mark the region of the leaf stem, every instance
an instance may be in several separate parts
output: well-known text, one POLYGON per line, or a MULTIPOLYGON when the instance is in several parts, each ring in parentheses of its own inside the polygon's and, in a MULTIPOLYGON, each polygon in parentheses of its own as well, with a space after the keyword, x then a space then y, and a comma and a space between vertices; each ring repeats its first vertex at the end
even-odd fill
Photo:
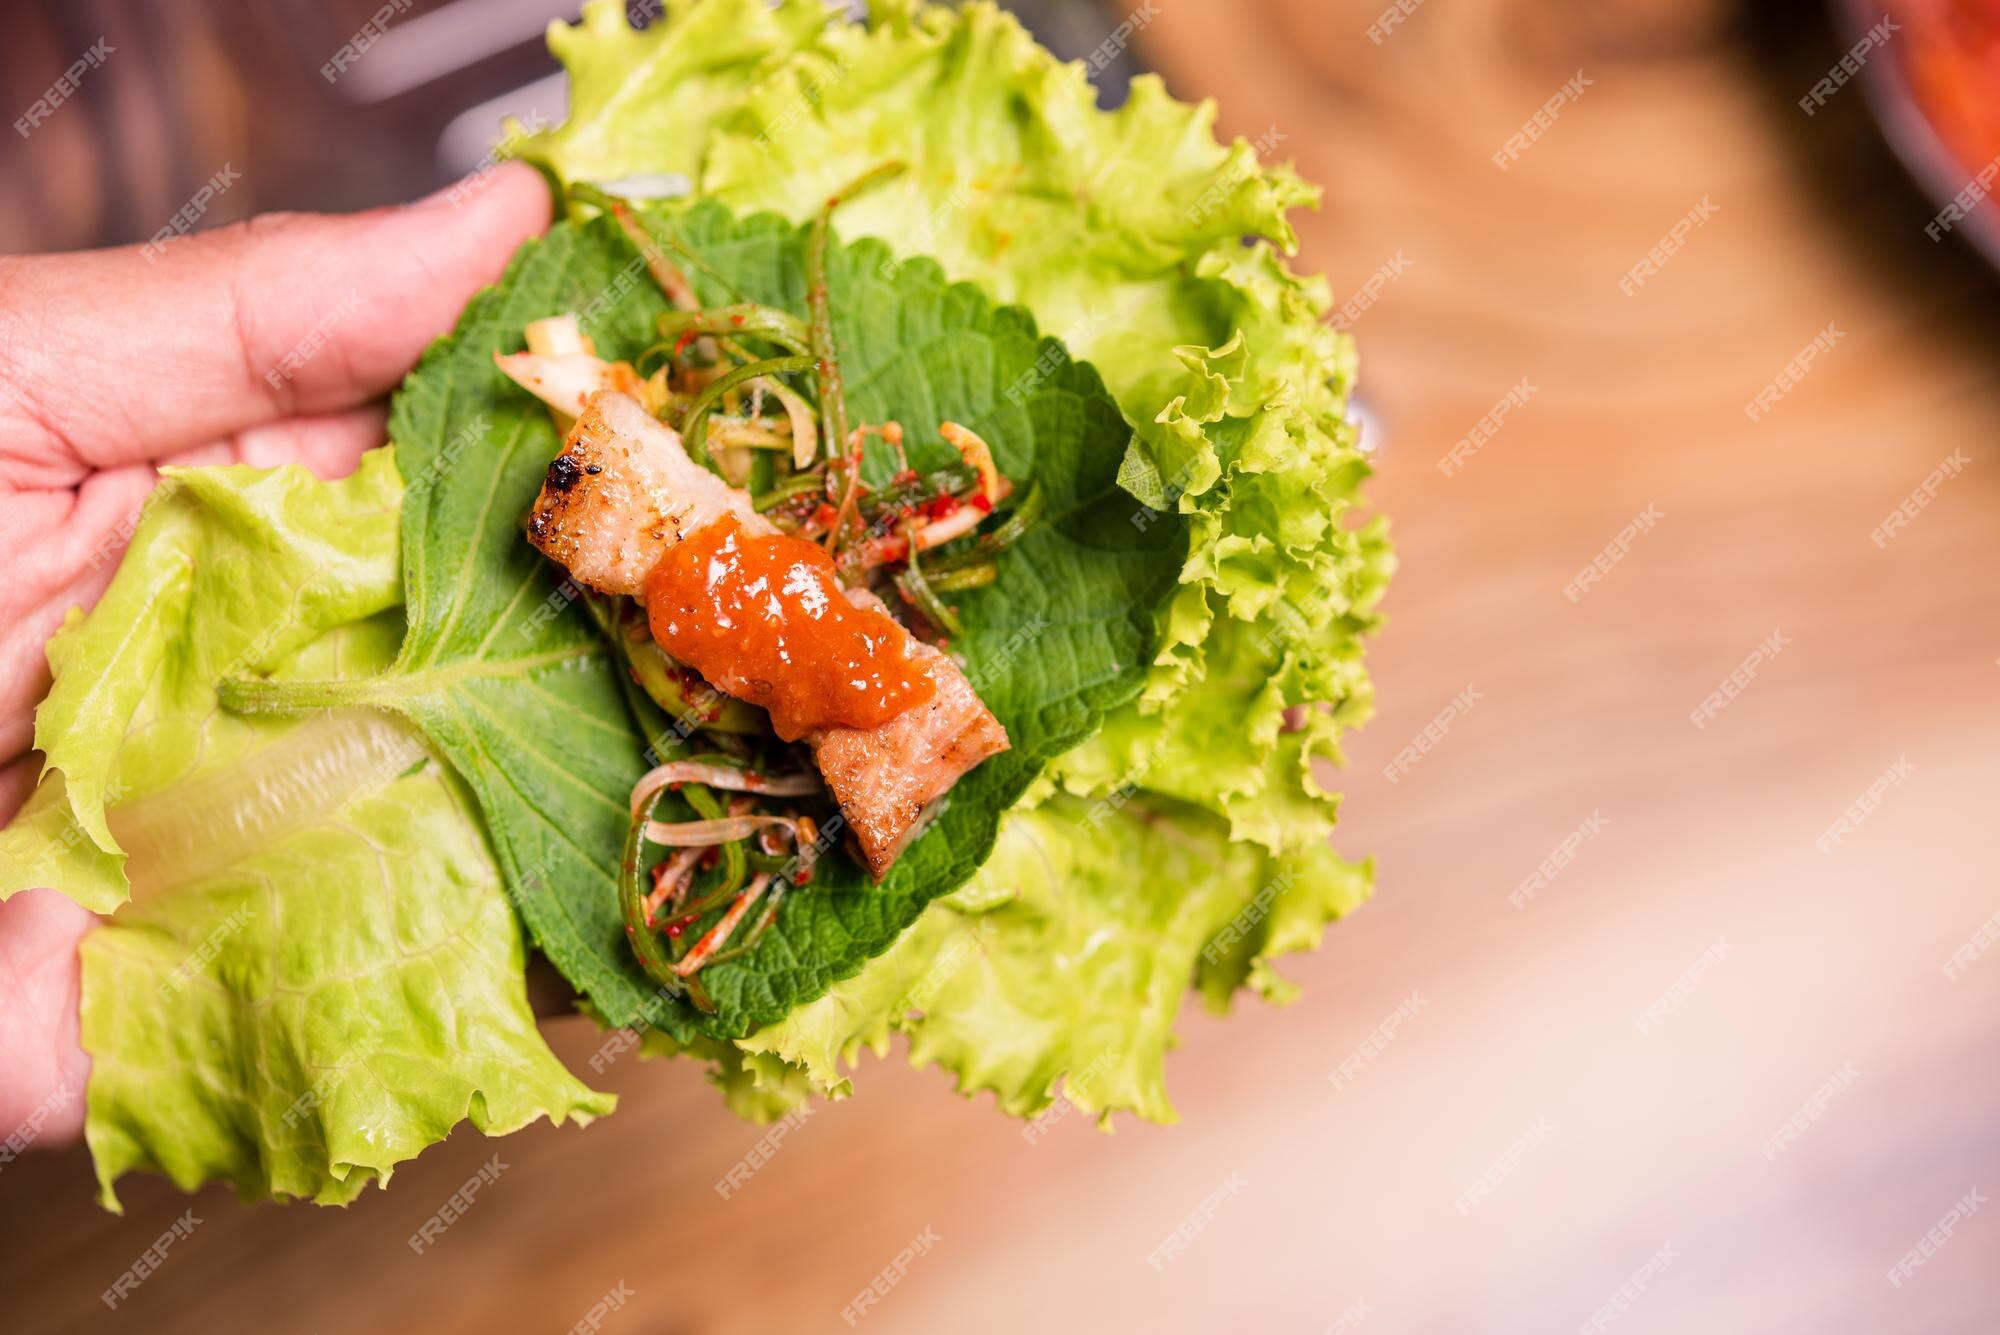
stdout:
POLYGON ((233 713, 295 715, 360 704, 380 703, 380 693, 372 688, 372 680, 367 678, 323 681, 299 681, 244 677, 226 677, 217 682, 217 696, 223 707, 233 713))
POLYGON ((640 254, 649 272, 668 300, 679 309, 691 309, 699 305, 694 289, 684 273, 667 258, 663 247, 637 217, 629 202, 586 183, 576 183, 571 186, 571 197, 609 213, 629 241, 640 254))
POLYGON ((375 676, 321 681, 300 681, 238 676, 225 677, 217 683, 218 700, 231 712, 250 714, 299 714, 360 704, 396 710, 403 701, 447 691, 460 683, 483 679, 525 678, 540 669, 606 652, 609 647, 593 639, 560 646, 515 659, 469 659, 444 666, 405 671, 393 669, 375 676))

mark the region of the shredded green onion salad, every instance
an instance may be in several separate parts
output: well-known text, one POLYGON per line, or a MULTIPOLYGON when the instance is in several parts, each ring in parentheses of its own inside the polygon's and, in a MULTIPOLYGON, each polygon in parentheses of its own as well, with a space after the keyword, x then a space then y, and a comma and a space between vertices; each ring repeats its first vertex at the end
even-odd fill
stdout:
MULTIPOLYGON (((983 441, 948 422, 942 429, 966 461, 919 474, 904 459, 900 425, 850 428, 827 274, 832 214, 841 202, 899 175, 902 163, 878 166, 825 203, 807 235, 807 317, 749 302, 702 309, 683 267, 710 272, 684 245, 656 231, 630 202, 583 183, 571 187, 572 203, 606 212, 639 252, 673 309, 657 317, 658 340, 635 359, 649 407, 678 428, 691 458, 752 491, 752 505, 785 532, 824 542, 845 581, 892 590, 936 636, 960 635, 964 624, 944 596, 994 583, 1000 554, 1030 531, 1042 514, 1043 490, 1033 483, 1010 505, 983 441), (900 469, 888 484, 871 489, 859 477, 866 439, 873 434, 892 450, 900 469), (805 374, 810 397, 784 378, 805 374), (980 533, 989 513, 1001 521, 980 533)), ((654 643, 639 602, 587 593, 582 601, 616 654, 626 703, 649 743, 652 769, 636 790, 619 876, 619 903, 635 956, 658 985, 706 1010, 714 1009, 697 973, 748 953, 768 931, 789 888, 809 878, 818 824, 778 798, 824 799, 800 749, 777 742, 762 711, 713 690, 654 643), (678 824, 657 818, 670 798, 690 815, 678 824), (671 853, 654 863, 648 846, 671 853)))
POLYGON ((1037 522, 1046 503, 1040 483, 1031 482, 1025 494, 1002 524, 990 532, 973 538, 930 563, 935 570, 950 571, 984 562, 990 562, 1006 549, 1020 540, 1037 522))
POLYGON ((764 377, 810 370, 815 360, 809 354, 751 362, 728 371, 709 383, 694 400, 683 424, 683 440, 689 455, 697 462, 709 467, 711 463, 706 444, 710 414, 726 392, 746 382, 764 377))

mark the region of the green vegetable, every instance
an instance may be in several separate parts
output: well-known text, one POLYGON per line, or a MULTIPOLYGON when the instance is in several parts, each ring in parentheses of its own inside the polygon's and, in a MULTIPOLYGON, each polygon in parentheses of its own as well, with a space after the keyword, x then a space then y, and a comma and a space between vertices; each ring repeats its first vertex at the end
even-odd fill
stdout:
POLYGON ((403 490, 386 450, 373 452, 349 479, 322 484, 298 468, 173 470, 148 504, 119 573, 93 614, 74 614, 48 650, 57 680, 38 714, 37 742, 49 764, 24 813, 0 837, 0 895, 47 884, 112 918, 82 945, 82 1043, 93 1059, 86 1130, 106 1205, 116 1209, 113 1182, 131 1168, 159 1168, 186 1189, 220 1177, 247 1197, 280 1194, 343 1203, 466 1120, 497 1135, 539 1118, 588 1120, 613 1106, 566 1074, 537 1034, 524 992, 524 946, 477 818, 462 787, 405 726, 370 710, 289 719, 242 718, 217 708, 215 682, 234 671, 267 671, 277 679, 361 679, 388 666, 401 633, 395 518, 403 490))
POLYGON ((789 500, 824 491, 824 475, 817 473, 801 473, 785 478, 767 491, 754 495, 753 506, 760 513, 777 507, 789 500))
MULTIPOLYGON (((694 898, 680 909, 681 916, 696 919, 735 893, 743 884, 746 872, 745 842, 733 841, 721 846, 721 878, 705 896, 694 898)), ((692 807, 697 818, 707 820, 721 819, 726 813, 723 805, 707 787, 697 784, 686 784, 680 790, 680 797, 692 807)), ((713 1006, 704 1004, 707 999, 705 982, 702 994, 696 998, 696 1005, 704 1010, 713 1010, 713 1006)), ((692 942, 684 936, 676 942, 677 955, 692 942)))
POLYGON ((812 369, 816 361, 812 356, 803 355, 755 362, 733 368, 709 383, 690 405, 683 426, 684 444, 690 457, 706 466, 710 462, 706 444, 709 414, 727 391, 745 382, 769 375, 788 374, 812 369))
MULTIPOLYGON (((808 220, 828 193, 877 162, 897 160, 908 170, 839 211, 843 234, 878 236, 894 248, 886 272, 922 254, 998 300, 1019 303, 1104 375, 1137 436, 1121 476, 1136 495, 1184 514, 1194 536, 1145 692, 1054 768, 1061 787, 1089 798, 1132 791, 1211 813, 1216 829, 1307 867, 1280 931, 1204 965, 1198 982, 1212 1000, 1240 984, 1280 1000, 1287 992, 1269 959, 1307 946, 1367 880, 1325 853, 1338 799, 1313 777, 1316 762, 1338 759, 1338 734, 1368 717, 1372 696, 1360 655, 1393 563, 1381 521, 1351 522, 1369 468, 1345 409, 1355 365, 1352 341, 1325 324, 1331 305, 1325 282, 1293 275, 1278 254, 1295 244, 1286 213, 1319 197, 1285 165, 1262 163, 1250 142, 1215 143, 1212 106, 1175 103, 1155 77, 1138 78, 1124 107, 1102 112, 1080 66, 1059 64, 993 5, 874 4, 868 26, 831 23, 813 0, 681 0, 644 33, 631 32, 616 4, 588 3, 579 26, 551 30, 551 45, 572 73, 571 118, 520 150, 562 181, 673 171, 689 177, 697 196, 808 220)), ((1130 1032, 1125 1049, 1156 1064, 1165 1038, 1155 1026, 1130 1032)), ((1252 903, 1256 877, 1191 874, 1252 903)), ((1071 975, 1044 968, 1033 984, 1058 1007, 1071 975)), ((969 1051, 977 1035, 946 1045, 948 1013, 926 1020, 933 1042, 969 1051)), ((867 986, 901 947, 823 1003, 867 986)), ((1058 1051, 1058 1034, 1043 1026, 1021 1041, 1058 1051)), ((1159 1115, 1160 1104, 1115 1097, 1107 1104, 1159 1115)), ((917 932, 952 910, 933 907, 917 932)))
POLYGON ((848 435, 848 420, 845 407, 844 386, 832 320, 827 251, 831 235, 830 215, 834 204, 830 202, 815 216, 806 250, 808 324, 811 340, 811 353, 819 369, 820 430, 828 459, 837 460, 844 456, 848 435))
POLYGON ((1032 482, 1016 507, 995 527, 939 553, 929 564, 939 571, 950 571, 977 564, 989 563, 1027 534, 1040 519, 1046 500, 1038 479, 1032 482))
POLYGON ((982 587, 995 581, 998 577, 998 567, 993 561, 986 561, 981 563, 963 566, 935 575, 927 576, 927 582, 932 592, 938 594, 982 587))
POLYGON ((962 635, 965 628, 955 612, 941 601, 924 577, 917 553, 912 549, 908 565, 895 579, 895 585, 900 594, 941 634, 951 636, 962 635))
POLYGON ((586 592, 581 602, 620 660, 621 687, 637 688, 650 701, 657 719, 639 717, 641 709, 628 688, 622 692, 656 754, 666 754, 667 717, 685 722, 684 732, 700 730, 745 735, 763 735, 768 729, 768 721, 762 710, 704 687, 700 698, 690 695, 690 686, 700 680, 671 659, 650 635, 643 607, 628 599, 612 599, 586 592))
MULTIPOLYGON (((617 873, 645 738, 632 719, 608 645, 564 593, 562 574, 522 540, 519 527, 561 442, 543 407, 496 372, 492 352, 515 349, 529 320, 576 309, 603 355, 625 357, 646 346, 665 301, 651 283, 629 281, 635 253, 618 227, 604 219, 558 226, 520 251, 499 286, 475 298, 453 334, 432 347, 397 399, 390 424, 399 466, 414 483, 402 517, 410 633, 392 670, 362 682, 241 681, 224 694, 232 709, 284 711, 338 703, 383 707, 413 720, 473 789, 511 884, 533 871, 547 888, 520 908, 541 949, 611 1023, 629 1024, 651 1014, 674 1039, 738 1036, 786 1014, 888 947, 931 899, 962 884, 986 857, 1002 814, 1048 764, 1139 693, 1187 537, 1183 519, 1144 511, 1116 482, 1131 433, 1093 370, 1062 358, 1022 312, 995 307, 971 287, 947 285, 931 264, 907 264, 885 281, 881 243, 828 246, 826 261, 850 410, 860 422, 904 421, 912 466, 933 469, 958 460, 935 424, 962 421, 993 442, 1002 471, 1046 475, 1048 517, 1006 554, 1002 578, 961 598, 965 632, 952 646, 1014 745, 959 782, 945 811, 877 886, 845 855, 822 859, 809 892, 793 895, 754 952, 702 970, 714 1015, 679 1000, 663 1008, 626 942, 617 873), (1040 363, 1060 361, 1029 395, 1006 394, 1040 363)), ((703 302, 742 300, 790 311, 806 309, 808 231, 767 215, 746 218, 703 204, 642 213, 645 226, 701 260, 690 274, 703 302)), ((884 481, 894 465, 868 461, 884 481)))
POLYGON ((619 875, 619 904, 628 940, 634 953, 649 976, 662 987, 672 992, 681 991, 685 985, 674 973, 644 903, 647 877, 641 860, 643 821, 650 820, 666 793, 662 788, 652 794, 631 826, 622 847, 619 875))
POLYGON ((659 316, 655 328, 664 339, 676 340, 688 333, 740 337, 755 336, 777 344, 794 354, 806 354, 810 349, 810 335, 802 320, 790 313, 748 304, 740 304, 698 311, 670 312, 659 316))
POLYGON ((618 1023, 632 1023, 652 990, 624 943, 615 872, 627 824, 629 790, 645 767, 608 646, 574 601, 578 593, 522 539, 520 523, 559 445, 546 415, 490 364, 492 348, 518 349, 528 321, 583 306, 625 274, 627 306, 618 307, 633 334, 648 328, 665 301, 644 274, 624 270, 634 257, 618 228, 605 219, 587 265, 576 258, 574 229, 522 250, 509 268, 510 282, 476 296, 459 322, 459 343, 435 344, 394 402, 390 427, 397 466, 410 486, 400 516, 408 631, 393 666, 379 675, 353 682, 259 681, 246 672, 221 692, 227 709, 284 715, 331 704, 389 710, 413 721, 474 792, 509 886, 539 885, 541 893, 519 896, 517 906, 543 953, 618 1023), (471 346, 485 348, 480 366, 459 355, 447 375, 426 373, 471 346))
POLYGON ((1009 816, 992 857, 968 886, 930 908, 893 948, 857 977, 739 1043, 751 1056, 782 1059, 784 1068, 753 1064, 747 1073, 761 1091, 789 1103, 800 1097, 799 1074, 814 1092, 839 1098, 850 1091, 848 1072, 862 1048, 883 1054, 893 1032, 906 1033, 912 1062, 950 1070, 964 1094, 991 1090, 1006 1113, 1027 1117, 1047 1109, 1058 1091, 1085 1112, 1129 1109, 1157 1122, 1174 1120, 1164 1082, 1164 1057, 1191 977, 1220 1010, 1246 962, 1265 954, 1314 946, 1325 921, 1356 908, 1368 896, 1368 870, 1343 863, 1323 846, 1279 857, 1246 842, 1231 843, 1220 819, 1170 800, 1138 797, 1119 805, 1062 795, 1009 816))
POLYGON ((685 308, 694 305, 692 288, 685 274, 666 257, 665 250, 646 230, 630 203, 589 186, 580 184, 570 191, 571 201, 606 210, 634 247, 664 297, 675 307, 685 308))
POLYGON ((946 467, 904 482, 894 483, 868 494, 860 503, 861 514, 871 519, 896 507, 925 499, 938 494, 964 495, 979 484, 978 471, 967 464, 946 467))
POLYGON ((520 986, 521 941, 496 884, 494 858, 535 938, 610 1024, 657 1016, 647 1049, 697 1056, 739 1112, 771 1118, 811 1092, 843 1093, 853 1057, 904 1030, 914 1056, 1028 1114, 1061 1090, 1082 1108, 1168 1119, 1163 1059, 1188 984, 1219 1009, 1243 986, 1280 1001, 1292 991, 1270 965, 1367 897, 1371 874, 1328 848, 1336 800, 1312 774, 1371 705, 1360 652, 1392 564, 1381 522, 1353 522, 1368 467, 1346 415, 1354 348, 1326 325, 1327 288, 1287 270, 1288 212, 1318 193, 1244 143, 1215 144, 1212 108, 1178 105, 1150 78, 1116 111, 982 0, 955 9, 877 0, 867 27, 832 22, 819 0, 678 0, 643 34, 601 0, 550 39, 572 72, 571 119, 523 148, 561 182, 675 171, 694 183, 693 205, 557 228, 472 305, 399 396, 393 426, 408 504, 381 454, 343 484, 241 470, 188 473, 153 505, 102 608, 49 646, 58 682, 37 718, 44 782, 0 843, 0 893, 50 882, 100 912, 140 895, 85 946, 83 1036, 95 1059, 88 1132, 105 1184, 136 1164, 267 1191, 344 1201, 466 1117, 492 1131, 609 1108, 562 1072, 533 1033, 520 986), (960 603, 973 679, 1017 743, 959 785, 944 817, 878 890, 833 856, 748 954, 709 967, 717 1018, 659 1004, 624 940, 615 878, 645 703, 517 525, 557 444, 545 414, 490 366, 529 320, 576 309, 609 356, 636 356, 668 306, 626 239, 641 224, 689 269, 652 268, 706 303, 782 311, 755 329, 668 328, 810 343, 805 229, 832 193, 889 162, 903 170, 839 209, 825 312, 856 421, 903 420, 917 468, 958 464, 929 430, 947 416, 984 434, 1008 475, 1071 489, 960 603), (269 810, 251 795, 268 768, 352 787, 308 828, 281 784, 269 810), (282 895, 283 921, 244 910, 282 895))

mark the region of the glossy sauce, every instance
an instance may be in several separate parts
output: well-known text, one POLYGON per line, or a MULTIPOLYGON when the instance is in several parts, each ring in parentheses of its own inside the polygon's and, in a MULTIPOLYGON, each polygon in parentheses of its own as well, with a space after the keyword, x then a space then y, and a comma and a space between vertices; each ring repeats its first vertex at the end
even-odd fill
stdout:
POLYGON ((850 605, 835 579, 833 562, 818 545, 785 534, 750 535, 733 516, 724 516, 672 546, 648 575, 645 590, 650 629, 661 647, 725 692, 770 711, 775 732, 787 742, 822 727, 874 728, 935 696, 936 684, 922 665, 909 659, 909 633, 884 614, 850 605))

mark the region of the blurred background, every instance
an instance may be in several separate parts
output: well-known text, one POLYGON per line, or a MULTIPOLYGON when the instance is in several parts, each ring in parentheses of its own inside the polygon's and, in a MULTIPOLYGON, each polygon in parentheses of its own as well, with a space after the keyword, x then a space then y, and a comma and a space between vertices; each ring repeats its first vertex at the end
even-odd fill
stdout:
MULTIPOLYGON (((123 1220, 97 1211, 83 1152, 24 1158, 0 1182, 0 1326, 18 1331, 563 1331, 620 1282, 633 1292, 607 1332, 845 1331, 842 1308, 925 1227, 940 1241, 864 1320, 871 1331, 1989 1332, 1999 1327, 2000 1016, 2000 606, 2000 333, 1990 249, 1995 207, 1969 190, 2000 153, 2000 69, 1986 0, 1851 6, 1648 0, 1157 0, 1133 52, 1101 77, 1107 102, 1142 65, 1182 96, 1219 98, 1224 132, 1280 144, 1328 198, 1301 226, 1304 266, 1327 273, 1362 351, 1363 399, 1403 563, 1372 660, 1381 713, 1350 745, 1342 846, 1378 858, 1378 899, 1287 970, 1306 990, 1293 1008, 1185 1015, 1170 1075, 1180 1126, 1054 1124, 1039 1138, 900 1061, 865 1059, 854 1099, 815 1114, 732 1200, 712 1186, 763 1134, 731 1118, 691 1066, 618 1062, 604 1076, 623 1107, 588 1131, 532 1129, 497 1145, 461 1133, 346 1210, 239 1208, 219 1189, 191 1202, 206 1225, 114 1315, 95 1296, 189 1204, 158 1179, 131 1179, 123 1220), (497 1148, 512 1170, 432 1253, 414 1258, 404 1239, 497 1148), (1165 1267, 1146 1259, 1225 1182, 1207 1226, 1165 1267), (1458 700, 1417 764, 1395 763, 1458 700)), ((539 41, 550 0, 414 0, 352 74, 329 86, 317 69, 379 4, 13 4, 0 102, 24 109, 100 35, 118 49, 39 130, 0 149, 0 249, 30 251, 143 240, 226 163, 242 174, 200 224, 272 208, 349 209, 423 194, 478 163, 503 112, 560 116, 562 91, 539 41)), ((1132 5, 1050 1, 1017 6, 1047 43, 1072 56, 1094 48, 1132 5)), ((580 1068, 599 1042, 582 1020, 550 1026, 557 1052, 580 1068)))

